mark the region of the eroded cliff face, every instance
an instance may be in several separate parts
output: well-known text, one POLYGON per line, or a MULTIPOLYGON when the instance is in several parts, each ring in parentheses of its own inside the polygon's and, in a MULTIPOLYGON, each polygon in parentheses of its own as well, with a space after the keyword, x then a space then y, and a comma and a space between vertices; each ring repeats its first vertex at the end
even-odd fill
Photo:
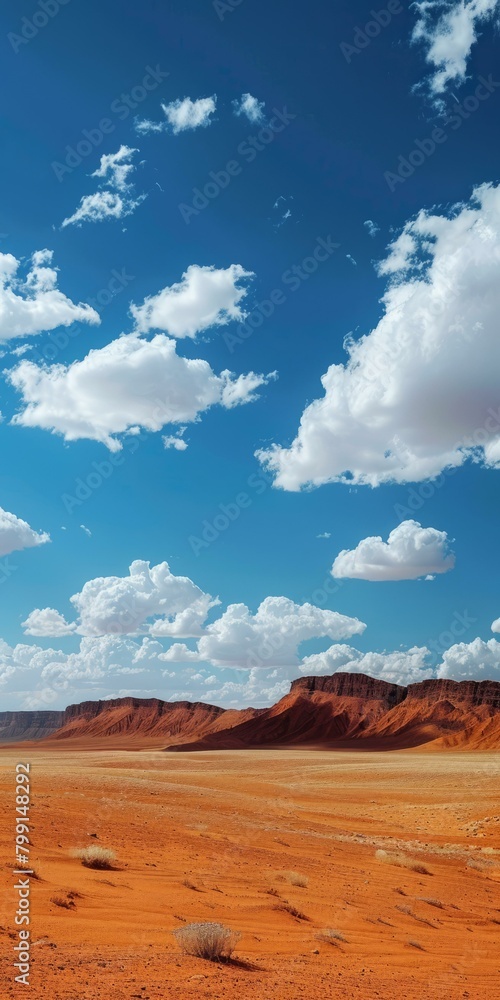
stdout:
POLYGON ((500 748, 500 683, 492 681, 456 681, 431 679, 404 687, 362 674, 339 672, 330 676, 302 677, 292 682, 290 693, 269 709, 227 710, 203 703, 165 702, 159 699, 124 698, 71 705, 63 712, 22 712, 0 713, 0 741, 11 741, 47 739, 54 745, 88 742, 98 747, 115 746, 135 748, 153 746, 182 750, 234 749, 268 747, 351 747, 361 749, 394 749, 431 744, 437 747, 488 749, 500 748))
POLYGON ((50 735, 63 725, 64 711, 15 711, 13 712, 0 712, 0 742, 13 742, 36 739, 41 739, 50 735))

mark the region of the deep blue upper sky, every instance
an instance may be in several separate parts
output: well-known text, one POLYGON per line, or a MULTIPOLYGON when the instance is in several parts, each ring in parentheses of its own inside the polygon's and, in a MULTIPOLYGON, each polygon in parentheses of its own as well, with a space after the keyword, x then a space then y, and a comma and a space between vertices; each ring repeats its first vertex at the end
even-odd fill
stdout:
MULTIPOLYGON (((279 373, 260 389, 260 400, 230 411, 215 406, 187 429, 188 450, 165 450, 159 433, 142 434, 107 481, 70 513, 62 498, 110 455, 104 444, 87 439, 68 443, 44 429, 11 425, 20 394, 2 384, 0 506, 51 536, 51 544, 9 555, 11 571, 0 587, 0 636, 11 645, 24 641, 76 650, 76 639, 24 639, 21 624, 34 608, 54 607, 71 619, 70 597, 96 576, 125 576, 133 559, 163 562, 227 604, 243 601, 253 611, 269 594, 315 603, 336 555, 371 534, 386 538, 401 520, 394 505, 407 506, 411 484, 349 487, 338 482, 297 493, 246 485, 263 472, 253 452, 274 442, 290 445, 306 404, 322 395, 320 379, 330 364, 345 362, 344 337, 368 333, 380 319, 386 280, 374 270, 389 244, 416 212, 468 199, 475 184, 498 181, 499 94, 495 92, 394 192, 384 176, 443 120, 432 102, 414 88, 427 74, 422 46, 409 44, 416 14, 402 9, 367 47, 347 61, 341 49, 371 17, 369 0, 292 7, 285 1, 244 0, 220 19, 209 0, 143 0, 143 4, 71 0, 16 53, 10 38, 41 5, 5 0, 0 15, 1 75, 1 251, 26 260, 35 250, 52 249, 61 290, 75 302, 91 302, 116 271, 128 273, 128 285, 101 312, 101 326, 86 326, 57 353, 57 362, 65 365, 133 329, 127 308, 177 281, 191 264, 226 268, 234 262, 255 273, 244 306, 250 311, 282 284, 282 273, 312 253, 319 237, 333 239, 340 247, 249 337, 229 351, 224 335, 234 327, 221 327, 179 342, 179 354, 207 359, 214 371, 279 373), (139 149, 134 187, 148 196, 127 219, 59 228, 95 184, 89 178, 103 154, 115 153, 122 144, 139 149), (161 102, 218 95, 212 125, 178 134, 135 132, 134 117, 162 120, 161 102), (250 164, 237 152, 238 145, 260 127, 232 114, 231 101, 248 92, 265 103, 265 114, 286 108, 294 119, 250 164), (178 207, 236 156, 243 171, 187 225, 178 207), (245 489, 253 501, 218 539, 196 555, 189 540, 245 489), (58 181, 54 168, 105 117, 113 127, 82 161, 58 181), (139 86, 150 66, 169 75, 126 117, 120 96, 139 86), (380 231, 372 239, 363 223, 372 219, 380 231), (280 223, 280 204, 290 208, 291 216, 280 223)), ((347 580, 322 606, 362 620, 368 629, 353 642, 362 651, 428 645, 465 609, 477 621, 463 639, 491 638, 490 625, 500 612, 497 581, 499 473, 468 462, 414 512, 417 521, 448 533, 457 560, 455 569, 434 579, 387 583, 347 580)), ((468 63, 469 80, 445 95, 450 109, 498 66, 498 38, 488 24, 468 63)), ((40 332, 25 357, 38 361, 54 337, 40 332)), ((57 707, 85 692, 77 683, 51 701, 57 707)), ((128 687, 163 692, 162 679, 139 680, 128 687)), ((25 677, 8 683, 14 693, 31 685, 25 677)), ((115 682, 94 690, 112 693, 128 685, 115 682)), ((21 359, 6 353, 3 366, 8 370, 21 359)), ((305 650, 325 649, 331 642, 320 640, 305 650)), ((15 693, 5 707, 19 703, 15 693)))

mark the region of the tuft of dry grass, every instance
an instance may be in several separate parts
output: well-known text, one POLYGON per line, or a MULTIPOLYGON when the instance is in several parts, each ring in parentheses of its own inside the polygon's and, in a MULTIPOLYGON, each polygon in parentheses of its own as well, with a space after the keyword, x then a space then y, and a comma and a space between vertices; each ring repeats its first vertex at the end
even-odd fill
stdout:
POLYGON ((202 922, 190 924, 172 931, 174 936, 185 954, 215 962, 226 961, 230 959, 241 935, 219 923, 202 922))
POLYGON ((400 852, 390 852, 380 849, 375 852, 375 856, 378 861, 400 867, 406 868, 420 874, 429 875, 433 874, 429 870, 423 863, 400 852))
POLYGON ((283 902, 274 906, 275 910, 289 913, 293 917, 298 920, 309 921, 309 917, 302 912, 293 905, 288 902, 284 900, 283 902))
POLYGON ((308 886, 309 882, 308 877, 300 873, 292 871, 288 871, 283 873, 284 877, 288 883, 294 886, 304 888, 308 886))
POLYGON ((445 908, 444 904, 439 900, 434 898, 422 897, 417 897, 418 901, 421 901, 436 908, 443 909, 445 908))
POLYGON ((348 943, 346 939, 342 933, 334 929, 328 928, 321 932, 316 935, 317 940, 337 946, 339 942, 348 943))
POLYGON ((195 891, 199 891, 197 887, 192 881, 187 878, 186 878, 182 880, 181 884, 186 888, 195 891))
POLYGON ((74 856, 80 859, 85 867, 100 870, 112 870, 116 856, 113 850, 96 845, 92 845, 75 851, 74 856))
POLYGON ((59 907, 67 909, 75 909, 75 904, 72 898, 60 896, 57 895, 50 898, 50 902, 59 907))
POLYGON ((419 942, 413 939, 409 939, 407 943, 408 945, 409 946, 422 951, 426 951, 423 945, 419 942))

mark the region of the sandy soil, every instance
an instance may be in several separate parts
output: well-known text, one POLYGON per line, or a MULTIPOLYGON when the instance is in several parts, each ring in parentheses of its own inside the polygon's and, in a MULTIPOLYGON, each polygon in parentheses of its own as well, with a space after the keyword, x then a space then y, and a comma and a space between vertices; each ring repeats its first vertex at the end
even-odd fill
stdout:
POLYGON ((136 753, 33 749, 0 750, 0 861, 4 885, 0 913, 0 980, 2 997, 32 996, 39 1000, 157 1000, 174 997, 180 1000, 329 1000, 343 997, 493 1000, 498 995, 500 970, 500 756, 493 753, 428 754, 413 752, 377 753, 282 751, 224 752, 177 755, 152 750, 136 753), (14 766, 19 759, 32 761, 32 852, 39 879, 32 882, 33 959, 30 989, 13 983, 14 878, 13 869, 14 766), (242 933, 232 964, 218 965, 181 955, 171 931, 191 921, 220 921, 242 933), (70 852, 96 842, 116 850, 116 870, 101 872, 85 868, 70 852), (430 873, 426 874, 375 858, 376 849, 403 853, 430 873), (58 906, 51 900, 77 892, 73 910, 58 906), (332 945, 320 939, 327 927, 343 936, 332 945), (288 902, 303 915, 300 919, 283 908, 288 902))

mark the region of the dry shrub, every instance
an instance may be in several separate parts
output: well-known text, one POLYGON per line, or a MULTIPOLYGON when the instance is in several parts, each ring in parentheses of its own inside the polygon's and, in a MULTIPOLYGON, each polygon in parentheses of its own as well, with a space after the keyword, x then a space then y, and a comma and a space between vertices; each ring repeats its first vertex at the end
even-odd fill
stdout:
POLYGON ((481 871, 486 871, 492 867, 492 862, 484 860, 472 858, 467 859, 467 867, 473 869, 481 871))
POLYGON ((403 867, 420 874, 430 875, 432 874, 424 864, 400 852, 389 852, 380 849, 375 852, 376 859, 382 863, 391 864, 398 867, 403 867))
POLYGON ((419 942, 413 939, 411 939, 407 941, 408 945, 409 946, 422 951, 426 951, 423 945, 419 942))
POLYGON ((408 906, 396 905, 396 909, 404 914, 409 916, 418 921, 431 927, 435 927, 435 925, 430 921, 425 918, 418 915, 408 906))
POLYGON ((50 902, 59 907, 69 909, 75 909, 75 904, 72 898, 68 897, 58 896, 54 896, 50 898, 50 902))
POLYGON ((309 881, 307 877, 299 873, 293 871, 289 871, 284 873, 285 879, 292 885, 298 887, 305 888, 309 885, 309 881))
POLYGON ((444 904, 440 900, 432 898, 422 897, 417 897, 418 900, 440 909, 445 909, 444 904))
POLYGON ((92 845, 78 850, 74 852, 75 857, 79 858, 84 866, 94 869, 101 870, 112 870, 114 861, 116 856, 114 851, 97 845, 92 845))
POLYGON ((282 911, 288 913, 297 920, 308 921, 309 919, 308 917, 294 906, 286 901, 282 901, 284 902, 275 906, 274 909, 278 911, 282 911))
POLYGON ((191 881, 187 878, 183 879, 181 884, 186 888, 187 888, 194 891, 198 891, 197 886, 191 881))
POLYGON ((334 929, 328 928, 321 932, 316 936, 318 940, 337 946, 339 942, 347 943, 346 939, 342 933, 334 929))
POLYGON ((227 961, 231 956, 241 936, 240 934, 218 923, 203 922, 190 924, 172 931, 174 936, 185 954, 205 959, 211 961, 227 961))

